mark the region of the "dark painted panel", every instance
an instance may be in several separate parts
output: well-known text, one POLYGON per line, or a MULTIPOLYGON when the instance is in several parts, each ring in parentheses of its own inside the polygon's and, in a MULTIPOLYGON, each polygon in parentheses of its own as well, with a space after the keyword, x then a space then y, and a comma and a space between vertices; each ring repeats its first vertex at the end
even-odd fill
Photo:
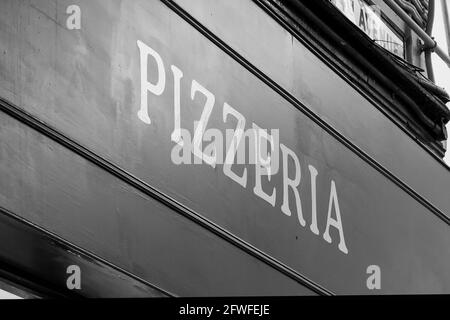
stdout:
MULTIPOLYGON (((286 276, 190 221, 151 198, 137 191, 104 171, 8 116, 0 115, 0 205, 76 245, 175 295, 189 296, 266 295, 307 295, 313 293, 286 276)), ((23 243, 1 250, 0 259, 9 263, 19 260, 24 262, 17 266, 17 271, 32 273, 37 268, 51 267, 48 273, 55 272, 54 279, 47 275, 46 281, 61 281, 62 268, 71 256, 58 255, 51 244, 46 248, 41 240, 34 242, 32 232, 20 238, 23 243), (38 247, 29 246, 30 241, 38 247), (24 242, 28 244, 19 251, 24 242)), ((115 288, 113 284, 100 282, 106 277, 91 276, 96 279, 87 280, 85 293, 112 296, 125 295, 128 291, 116 289, 109 293, 105 292, 108 287, 115 288)), ((13 233, 5 234, 5 239, 14 240, 13 233)), ((140 294, 129 291, 129 295, 139 296, 140 294)), ((83 275, 84 264, 80 260, 83 275)))
POLYGON ((317 114, 395 175, 440 209, 449 215, 450 199, 443 190, 450 190, 450 170, 444 165, 440 163, 378 110, 369 102, 295 38, 268 15, 252 1, 174 0, 182 7, 221 39, 317 114))
POLYGON ((102 261, 72 246, 27 222, 0 208, 0 274, 8 279, 24 286, 31 290, 36 290, 41 297, 94 297, 98 298, 139 297, 167 297, 167 294, 114 268, 102 261), (67 279, 74 275, 73 267, 79 267, 79 287, 68 289, 67 282, 73 285, 73 280, 67 279))
MULTIPOLYGON (((3 18, 18 28, 20 36, 6 43, 18 52, 13 95, 4 94, 16 104, 42 119, 203 216, 302 274, 337 293, 374 293, 366 288, 366 267, 375 263, 381 267, 383 278, 382 293, 450 292, 450 237, 447 224, 327 133, 295 107, 249 72, 159 1, 131 1, 76 1, 83 10, 82 30, 66 30, 64 9, 68 2, 37 1, 32 7, 26 2, 14 2, 15 13, 3 18), (290 196, 292 215, 288 216, 280 211, 283 193, 281 172, 262 184, 267 193, 276 186, 277 198, 274 208, 254 194, 255 174, 254 166, 247 166, 248 184, 245 189, 223 174, 223 165, 174 165, 171 161, 173 118, 173 77, 169 67, 173 63, 185 73, 181 83, 181 107, 182 125, 193 132, 193 121, 200 119, 204 101, 199 94, 191 101, 191 84, 194 79, 211 91, 217 99, 207 128, 234 129, 237 122, 231 117, 223 123, 223 106, 226 101, 246 117, 246 129, 254 122, 261 127, 280 129, 280 142, 295 151, 300 160, 302 171, 300 198, 307 226, 303 227, 298 223, 292 191, 290 196), (149 94, 148 104, 152 122, 149 126, 137 118, 140 101, 140 73, 137 40, 141 40, 159 53, 163 59, 167 76, 165 89, 161 96, 149 94), (332 180, 336 183, 348 254, 341 252, 337 245, 339 235, 332 226, 331 244, 323 239, 332 180), (311 189, 308 164, 318 169, 317 185, 318 235, 311 233, 311 189)), ((222 255, 222 243, 202 244, 211 241, 205 230, 189 223, 189 229, 177 228, 165 219, 185 220, 173 212, 169 215, 163 205, 144 198, 124 184, 112 187, 109 175, 99 175, 91 165, 82 170, 67 160, 54 169, 55 155, 50 152, 51 159, 33 156, 21 166, 28 153, 21 151, 24 156, 7 160, 8 166, 18 165, 19 176, 9 174, 10 169, 5 167, 1 201, 20 214, 58 233, 82 246, 94 245, 107 260, 115 261, 134 251, 126 270, 146 275, 146 279, 157 284, 164 278, 164 288, 177 288, 184 294, 197 293, 196 283, 209 274, 202 292, 217 293, 218 287, 232 280, 231 276, 214 279, 217 274, 196 262, 205 254, 208 258, 200 261, 217 261, 221 268, 235 270, 241 258, 222 255), (195 275, 176 286, 182 274, 152 269, 152 257, 158 257, 162 265, 184 269, 195 275), (183 249, 187 238, 193 247, 209 246, 198 254, 177 250, 178 260, 173 260, 167 245, 183 249), (60 214, 45 213, 39 200, 49 198, 60 214), (120 208, 125 204, 134 215, 122 214, 120 208), (50 185, 44 197, 37 189, 50 185), (76 184, 61 190, 61 186, 69 181, 76 184), (67 205, 85 209, 65 211, 67 205), (30 200, 25 203, 20 200, 24 192, 30 200), (149 239, 160 245, 148 248, 149 239), (76 228, 69 229, 69 223, 79 223, 76 228), (141 240, 142 233, 153 238, 141 240), (141 254, 145 250, 152 250, 149 256, 141 254), (74 191, 82 198, 71 198, 74 191), (130 237, 130 230, 139 230, 130 237), (152 225, 154 234, 147 231, 152 225)), ((223 289, 226 293, 257 292, 263 294, 281 280, 270 278, 271 283, 262 288, 241 288, 236 284, 254 272, 256 261, 232 285, 223 289)), ((14 132, 1 135, 6 154, 32 147, 27 140, 19 139, 16 143, 3 140, 15 138, 14 132)), ((331 76, 320 79, 330 87, 339 78, 331 76)), ((392 130, 393 124, 379 122, 381 130, 392 130)), ((151 63, 148 68, 153 82, 156 65, 151 63)), ((16 32, 13 28, 3 34, 10 35, 16 32)), ((233 169, 240 175, 243 166, 233 169)), ((355 97, 355 92, 348 91, 348 97, 355 97)), ((316 93, 310 99, 319 99, 316 93)))

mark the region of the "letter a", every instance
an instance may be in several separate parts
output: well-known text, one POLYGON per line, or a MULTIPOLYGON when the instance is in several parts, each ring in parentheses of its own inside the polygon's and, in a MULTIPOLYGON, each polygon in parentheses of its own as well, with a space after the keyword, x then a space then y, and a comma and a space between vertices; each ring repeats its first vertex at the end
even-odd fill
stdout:
POLYGON ((367 267, 367 269, 366 273, 370 275, 367 280, 366 283, 368 289, 371 290, 377 289, 381 289, 381 271, 379 266, 375 265, 371 265, 367 267))
POLYGON ((331 185, 329 205, 328 212, 326 229, 323 235, 324 240, 330 243, 332 242, 329 232, 329 227, 332 226, 336 228, 339 232, 340 237, 340 241, 338 247, 343 253, 348 254, 348 250, 345 243, 343 228, 341 218, 340 211, 336 189, 335 183, 332 179, 331 185), (336 216, 336 219, 331 218, 331 214, 333 205, 334 204, 336 216))
POLYGON ((71 275, 67 278, 66 284, 67 288, 71 290, 75 289, 80 290, 81 288, 81 271, 78 265, 71 265, 67 268, 66 273, 71 275))
POLYGON ((68 30, 72 30, 77 29, 77 30, 81 29, 81 10, 79 6, 77 5, 71 5, 67 7, 66 12, 66 13, 70 15, 67 19, 66 24, 66 26, 68 30))

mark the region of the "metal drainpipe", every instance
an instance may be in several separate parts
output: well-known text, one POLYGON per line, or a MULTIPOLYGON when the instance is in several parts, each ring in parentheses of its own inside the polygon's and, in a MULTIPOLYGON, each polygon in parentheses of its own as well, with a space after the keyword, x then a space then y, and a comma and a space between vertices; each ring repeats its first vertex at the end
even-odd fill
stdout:
POLYGON ((449 13, 447 4, 447 0, 441 0, 441 2, 443 13, 443 17, 445 30, 447 45, 449 56, 450 54, 450 28, 449 13))
POLYGON ((428 35, 410 16, 406 14, 397 3, 397 0, 384 0, 387 5, 412 29, 424 42, 425 48, 430 49, 436 53, 448 66, 450 69, 450 58, 444 50, 437 45, 437 42, 428 35))
MULTIPOLYGON (((434 134, 439 139, 441 132, 440 124, 437 124, 425 115, 415 101, 407 94, 402 90, 398 88, 396 83, 391 80, 383 71, 367 62, 366 58, 360 56, 358 52, 353 47, 349 45, 339 36, 322 20, 317 17, 303 6, 305 5, 300 1, 290 0, 291 4, 308 18, 315 23, 315 25, 331 38, 336 43, 359 63, 367 69, 375 78, 382 83, 386 83, 389 88, 394 92, 396 97, 408 106, 411 110, 434 134)), ((443 112, 446 112, 446 116, 449 116, 446 108, 443 112)))
MULTIPOLYGON (((429 2, 428 13, 426 29, 426 33, 431 37, 434 23, 435 5, 435 0, 430 0, 429 2)), ((435 82, 435 80, 431 56, 431 51, 429 50, 425 50, 425 60, 428 78, 433 82, 435 82)))

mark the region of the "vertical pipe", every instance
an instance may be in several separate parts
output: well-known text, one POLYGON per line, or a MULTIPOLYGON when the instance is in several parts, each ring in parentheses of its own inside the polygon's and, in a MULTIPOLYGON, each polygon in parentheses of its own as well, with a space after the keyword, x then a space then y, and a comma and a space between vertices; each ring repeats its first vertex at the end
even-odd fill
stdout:
MULTIPOLYGON (((430 0, 429 3, 428 14, 426 28, 426 32, 431 38, 432 34, 432 31, 434 23, 435 7, 435 0, 430 0)), ((425 50, 425 60, 428 78, 435 83, 435 79, 433 70, 431 54, 432 54, 430 50, 425 50)))
MULTIPOLYGON (((441 0, 442 9, 443 13, 444 26, 446 38, 447 46, 447 50, 450 55, 450 25, 449 12, 447 4, 447 0, 441 0)), ((446 151, 446 155, 444 159, 447 159, 447 164, 450 165, 450 152, 448 149, 448 141, 444 139, 443 143, 443 147, 446 151)), ((450 129, 450 122, 448 123, 447 124, 447 130, 450 129)))
POLYGON ((450 26, 449 13, 447 4, 447 0, 441 0, 442 9, 443 13, 444 26, 445 30, 447 45, 447 50, 450 55, 450 26))
POLYGON ((443 49, 438 46, 435 40, 430 37, 403 9, 399 6, 397 2, 401 0, 384 0, 387 5, 412 29, 424 42, 427 47, 433 49, 434 47, 434 51, 447 65, 450 69, 450 58, 447 53, 443 51, 443 49))

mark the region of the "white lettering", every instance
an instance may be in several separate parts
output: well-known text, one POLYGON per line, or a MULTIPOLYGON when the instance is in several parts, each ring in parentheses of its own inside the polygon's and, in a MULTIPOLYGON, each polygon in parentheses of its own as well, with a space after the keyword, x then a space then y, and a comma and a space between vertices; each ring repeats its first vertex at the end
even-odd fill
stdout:
POLYGON ((330 197, 328 210, 327 221, 326 229, 323 235, 324 240, 332 244, 332 240, 329 233, 329 227, 332 226, 336 228, 339 232, 340 240, 338 247, 343 253, 348 254, 348 250, 345 243, 344 234, 343 230, 337 193, 336 190, 335 183, 332 179, 331 184, 330 197), (331 215, 333 204, 334 206, 336 215, 336 219, 332 219, 331 215))
POLYGON ((375 265, 371 265, 367 267, 366 273, 370 275, 367 280, 366 283, 367 288, 370 290, 379 289, 377 290, 381 289, 381 271, 379 266, 375 265))
POLYGON ((150 47, 143 43, 142 41, 138 40, 137 44, 140 51, 141 84, 141 104, 140 109, 138 112, 138 116, 140 120, 147 124, 151 124, 151 120, 148 113, 148 91, 156 95, 161 95, 165 88, 165 84, 166 78, 164 66, 161 56, 154 50, 150 47), (158 79, 155 84, 148 82, 148 57, 152 56, 155 60, 157 64, 158 74, 158 79))
POLYGON ((318 173, 318 172, 314 166, 308 164, 308 168, 310 172, 311 184, 311 222, 310 229, 314 234, 319 235, 319 232, 317 224, 317 209, 316 188, 316 180, 318 173))
POLYGON ((180 103, 181 97, 181 93, 180 85, 181 79, 183 75, 182 71, 177 67, 175 65, 171 65, 171 69, 173 74, 174 80, 174 130, 171 135, 171 140, 176 143, 182 144, 184 140, 181 140, 181 123, 180 125, 181 117, 181 101, 180 103))
POLYGON ((70 15, 67 19, 66 22, 66 26, 68 30, 77 30, 81 29, 81 10, 79 6, 77 5, 71 5, 67 7, 66 12, 66 13, 70 15))
POLYGON ((296 202, 298 220, 303 227, 307 224, 306 223, 303 217, 301 201, 298 189, 301 179, 301 172, 300 163, 296 154, 291 150, 282 144, 280 144, 281 152, 282 150, 283 162, 283 203, 281 207, 281 211, 287 215, 291 217, 291 212, 289 206, 289 188, 291 188, 294 194, 296 202), (294 179, 289 179, 289 156, 294 162, 294 171, 295 175, 294 179))
POLYGON ((216 161, 215 157, 204 154, 202 150, 202 142, 204 133, 215 102, 215 96, 209 91, 196 81, 193 79, 191 89, 191 99, 194 100, 196 93, 199 92, 204 95, 206 99, 202 114, 200 120, 197 124, 194 135, 193 142, 193 147, 194 155, 201 159, 213 167, 215 167, 216 161))
POLYGON ((247 170, 248 169, 244 168, 243 175, 239 176, 231 170, 232 163, 234 163, 234 159, 239 145, 241 141, 244 132, 245 126, 245 117, 241 114, 235 109, 225 102, 223 106, 223 121, 226 122, 228 114, 230 114, 235 117, 238 121, 236 129, 235 129, 233 138, 226 155, 225 161, 223 166, 223 170, 224 174, 232 179, 241 185, 245 188, 247 184, 247 170))

